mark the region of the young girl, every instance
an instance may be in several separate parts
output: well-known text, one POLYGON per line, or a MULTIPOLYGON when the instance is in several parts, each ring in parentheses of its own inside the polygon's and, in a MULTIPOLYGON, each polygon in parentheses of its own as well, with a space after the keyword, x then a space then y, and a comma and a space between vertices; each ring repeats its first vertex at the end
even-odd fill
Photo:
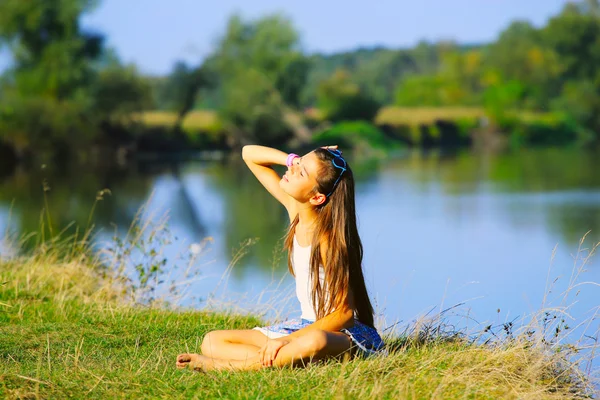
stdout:
POLYGON ((362 269, 363 250, 356 225, 354 182, 352 171, 336 146, 318 148, 302 157, 266 147, 253 145, 243 147, 242 156, 249 168, 261 183, 287 210, 291 221, 285 242, 288 253, 288 266, 296 282, 296 292, 302 311, 301 318, 275 325, 251 330, 210 331, 204 338, 201 347, 202 354, 180 354, 177 358, 177 367, 201 370, 221 369, 250 370, 273 366, 304 365, 309 362, 349 354, 369 355, 382 350, 383 342, 374 327, 372 307, 365 284, 362 269), (270 167, 275 164, 288 166, 282 178, 270 167))

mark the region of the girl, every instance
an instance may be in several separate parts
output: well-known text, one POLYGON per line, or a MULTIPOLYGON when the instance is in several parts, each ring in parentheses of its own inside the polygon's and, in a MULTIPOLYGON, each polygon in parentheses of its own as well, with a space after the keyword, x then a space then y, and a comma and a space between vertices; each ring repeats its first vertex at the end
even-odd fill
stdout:
POLYGON ((363 250, 356 225, 354 183, 352 171, 335 145, 319 148, 301 157, 263 146, 250 145, 243 148, 242 156, 251 171, 268 191, 286 207, 291 222, 285 240, 285 246, 288 251, 288 266, 296 282, 296 293, 302 309, 302 318, 275 325, 251 330, 212 331, 205 336, 201 346, 202 354, 179 354, 176 367, 200 370, 222 369, 249 370, 272 366, 303 365, 311 361, 357 353, 367 355, 380 351, 384 344, 374 327, 373 310, 365 284, 362 269, 363 250), (270 167, 275 164, 288 166, 282 178, 270 167))

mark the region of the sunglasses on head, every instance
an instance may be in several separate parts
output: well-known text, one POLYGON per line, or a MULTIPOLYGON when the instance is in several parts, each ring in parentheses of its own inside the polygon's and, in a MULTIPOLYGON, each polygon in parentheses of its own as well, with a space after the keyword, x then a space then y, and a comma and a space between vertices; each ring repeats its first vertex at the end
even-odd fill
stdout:
POLYGON ((329 197, 332 194, 336 187, 342 175, 347 169, 347 164, 342 156, 342 152, 337 149, 332 150, 330 149, 326 149, 329 153, 333 155, 332 163, 336 168, 341 170, 341 171, 336 180, 334 184, 330 193, 325 197, 329 197))

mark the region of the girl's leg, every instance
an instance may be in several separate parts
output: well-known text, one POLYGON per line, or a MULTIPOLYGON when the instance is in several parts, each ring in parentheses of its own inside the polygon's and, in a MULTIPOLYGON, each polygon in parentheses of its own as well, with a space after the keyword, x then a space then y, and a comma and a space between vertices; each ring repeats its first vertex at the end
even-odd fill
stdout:
MULTIPOLYGON (((201 345, 201 351, 206 357, 233 360, 245 360, 256 356, 259 349, 265 344, 268 339, 264 334, 256 330, 223 330, 219 331, 212 331, 206 334, 201 345)), ((198 358, 196 354, 189 354, 180 354, 177 359, 177 367, 186 367, 188 363, 198 358)))
POLYGON ((250 357, 256 356, 258 351, 268 340, 267 336, 261 332, 256 330, 222 330, 218 331, 212 331, 206 334, 201 345, 201 350, 203 355, 214 358, 240 360, 244 360, 250 357))
MULTIPOLYGON (((311 362, 331 357, 336 357, 346 354, 350 354, 352 343, 348 336, 339 332, 329 332, 316 330, 296 339, 287 345, 281 348, 272 365, 280 367, 290 365, 305 365, 311 362)), ((244 360, 225 360, 203 356, 199 356, 193 360, 190 364, 192 368, 200 370, 257 370, 263 368, 260 357, 258 355, 244 360)))

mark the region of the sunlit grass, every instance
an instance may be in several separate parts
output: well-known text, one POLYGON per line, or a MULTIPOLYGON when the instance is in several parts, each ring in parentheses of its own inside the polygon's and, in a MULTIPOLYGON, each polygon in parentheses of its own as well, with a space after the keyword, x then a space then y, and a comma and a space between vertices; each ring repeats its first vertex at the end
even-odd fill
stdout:
POLYGON ((379 125, 387 124, 392 125, 429 125, 438 120, 454 121, 458 119, 477 119, 485 116, 485 109, 477 107, 416 107, 412 108, 392 106, 388 106, 381 109, 378 114, 375 121, 379 125))
MULTIPOLYGON (((221 125, 216 112, 208 110, 195 110, 188 113, 184 119, 182 127, 184 131, 194 131, 213 132, 220 129, 221 125)), ((177 113, 169 111, 147 111, 138 116, 140 122, 148 126, 153 127, 171 128, 177 120, 177 113)))
MULTIPOLYGON (((332 361, 302 369, 267 369, 257 372, 220 372, 201 374, 177 370, 174 365, 176 355, 181 352, 198 352, 203 335, 214 329, 248 329, 264 323, 259 318, 227 312, 211 312, 178 309, 157 298, 132 295, 137 289, 149 294, 148 287, 142 287, 123 274, 122 263, 134 256, 133 248, 145 253, 152 252, 167 228, 160 217, 157 223, 131 229, 126 239, 115 244, 108 257, 93 253, 82 239, 74 237, 41 243, 35 253, 0 260, 0 398, 293 398, 384 398, 419 399, 423 398, 540 399, 569 398, 591 393, 589 377, 571 360, 569 349, 553 344, 554 319, 542 322, 544 311, 531 325, 513 329, 500 339, 502 327, 486 328, 476 340, 464 332, 448 329, 441 316, 420 320, 403 331, 387 337, 389 355, 366 360, 358 359, 347 362, 332 361), (158 234, 158 241, 148 240, 158 234)), ((160 285, 159 279, 151 279, 149 285, 160 285)), ((581 265, 575 273, 575 279, 583 269, 581 265)))
MULTIPOLYGON (((375 120, 376 124, 383 124, 398 125, 405 124, 409 125, 430 124, 440 119, 449 120, 454 120, 464 118, 476 119, 485 116, 484 108, 472 107, 425 107, 405 108, 393 106, 388 106, 381 109, 375 120)), ((196 110, 190 112, 186 117, 183 125, 184 129, 199 130, 210 130, 219 125, 218 117, 216 111, 204 110, 196 110)), ((177 114, 169 111, 149 111, 141 114, 141 121, 149 126, 170 127, 174 124, 177 118, 177 114)), ((307 111, 307 114, 312 117, 319 114, 318 110, 313 108, 307 111)))
MULTIPOLYGON (((486 116, 486 110, 481 107, 409 107, 387 106, 380 110, 374 121, 376 125, 390 125, 394 126, 403 125, 413 126, 434 124, 438 120, 451 121, 464 120, 475 121, 486 116)), ((216 112, 209 110, 194 110, 187 114, 183 124, 184 131, 193 132, 212 132, 223 128, 216 112)), ((173 126, 177 118, 177 113, 169 111, 148 111, 139 115, 138 120, 150 127, 159 127, 168 128, 173 126)), ((553 113, 543 113, 517 110, 513 110, 508 113, 514 115, 524 122, 533 122, 538 121, 548 123, 559 121, 559 116, 553 113)), ((315 119, 323 118, 318 109, 312 108, 306 111, 306 116, 315 119)), ((289 113, 285 118, 299 118, 293 114, 289 113)))
MULTIPOLYGON (((406 107, 388 106, 382 108, 376 118, 375 123, 379 125, 389 124, 393 126, 404 125, 414 126, 417 125, 430 125, 439 120, 447 121, 468 120, 475 121, 486 116, 486 112, 484 108, 478 107, 406 107)), ((554 113, 546 113, 521 110, 506 110, 507 116, 512 116, 523 122, 539 122, 547 124, 555 124, 561 120, 561 115, 554 113)))
POLYGON ((169 311, 158 308, 135 307, 112 300, 106 281, 91 279, 89 267, 79 263, 65 265, 29 260, 19 268, 13 262, 0 265, 0 275, 6 283, 0 291, 2 332, 0 347, 3 369, 0 381, 0 395, 4 398, 70 397, 79 398, 151 397, 188 398, 224 397, 229 398, 330 398, 334 397, 369 398, 441 398, 446 399, 472 397, 488 399, 505 398, 539 399, 564 397, 580 390, 568 369, 560 369, 552 358, 518 341, 503 348, 471 344, 463 340, 432 340, 423 344, 409 340, 398 345, 390 356, 342 363, 332 362, 302 370, 266 370, 256 373, 213 373, 205 375, 175 369, 174 360, 179 352, 198 351, 203 335, 213 329, 250 329, 262 322, 251 317, 193 311, 169 311), (52 282, 51 273, 62 274, 67 282, 81 282, 83 285, 52 282))

